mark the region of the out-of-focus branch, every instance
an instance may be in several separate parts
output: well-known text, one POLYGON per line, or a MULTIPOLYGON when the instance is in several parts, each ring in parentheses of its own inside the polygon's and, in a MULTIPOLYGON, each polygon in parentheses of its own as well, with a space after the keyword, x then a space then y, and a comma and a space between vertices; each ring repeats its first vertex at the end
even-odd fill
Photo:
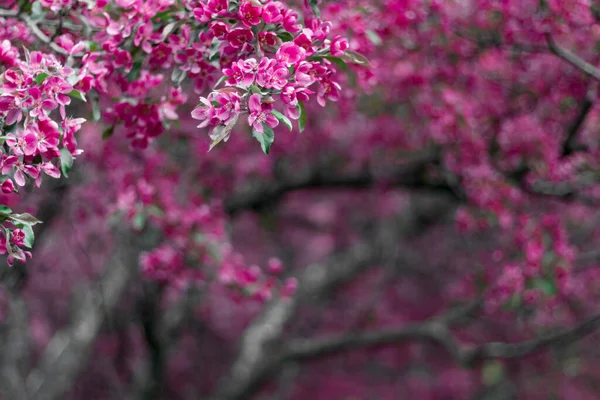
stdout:
POLYGON ((474 303, 465 307, 454 310, 442 316, 432 318, 426 322, 407 325, 401 328, 360 333, 344 334, 327 338, 303 340, 294 340, 287 344, 282 356, 282 360, 300 360, 320 357, 330 354, 347 350, 372 346, 377 346, 409 340, 426 340, 439 344, 456 359, 463 361, 463 354, 460 346, 447 326, 454 324, 477 309, 479 303, 474 303))
POLYGON ((203 292, 194 287, 190 287, 182 296, 181 299, 164 312, 159 312, 160 294, 152 290, 146 300, 151 302, 142 307, 144 331, 149 354, 147 362, 138 370, 139 374, 129 391, 127 399, 145 399, 160 398, 161 387, 159 383, 163 378, 163 368, 171 349, 177 341, 178 334, 193 313, 194 305, 199 302, 203 292))
POLYGON ((239 399, 247 396, 264 378, 269 369, 273 367, 276 355, 272 350, 272 346, 282 333, 284 327, 292 317, 298 304, 312 297, 327 291, 333 286, 345 281, 361 270, 378 261, 376 247, 362 243, 355 246, 346 253, 333 257, 325 263, 310 265, 299 278, 299 290, 293 298, 286 300, 276 299, 267 305, 264 312, 247 328, 241 341, 238 357, 235 361, 228 376, 224 378, 219 387, 214 398, 219 400, 232 399, 239 399))
POLYGON ((92 290, 89 290, 83 300, 79 303, 71 325, 56 333, 46 348, 36 368, 27 378, 27 388, 30 398, 36 400, 51 400, 63 398, 65 391, 68 390, 88 356, 91 345, 99 332, 106 315, 112 311, 118 303, 127 283, 136 270, 139 247, 129 242, 134 241, 130 236, 120 235, 119 247, 103 275, 92 290))
POLYGON ((446 350, 457 362, 465 366, 474 366, 487 359, 507 359, 525 357, 547 348, 556 347, 562 347, 578 341, 600 329, 600 314, 593 317, 570 329, 557 333, 518 343, 507 343, 495 342, 473 347, 462 347, 447 326, 452 324, 460 314, 456 314, 452 317, 435 317, 424 322, 405 326, 399 328, 354 334, 344 334, 327 338, 308 340, 296 340, 289 343, 283 356, 283 360, 299 360, 315 358, 338 352, 365 347, 378 346, 410 340, 424 340, 436 343, 446 350))
POLYGON ((164 288, 161 285, 152 283, 144 283, 144 292, 141 299, 140 310, 143 331, 150 360, 148 368, 149 369, 147 378, 141 390, 140 397, 147 400, 160 398, 160 393, 162 389, 165 363, 165 347, 159 333, 159 312, 160 302, 164 288))
POLYGON ((285 326, 293 317, 297 307, 330 292, 335 287, 354 277, 360 272, 383 261, 384 254, 390 254, 381 247, 390 244, 399 247, 398 264, 410 264, 412 260, 411 255, 405 255, 402 249, 401 236, 408 236, 422 229, 422 225, 433 222, 421 217, 434 213, 440 218, 442 210, 451 208, 442 206, 454 203, 436 196, 437 201, 429 202, 422 202, 426 207, 415 209, 414 215, 403 215, 403 222, 389 220, 368 235, 369 240, 356 245, 345 252, 334 256, 322 263, 313 264, 305 269, 298 278, 299 282, 298 291, 293 298, 286 300, 275 299, 266 306, 264 311, 252 322, 245 332, 240 343, 238 355, 229 373, 220 383, 213 399, 221 400, 234 400, 250 398, 264 380, 281 365, 280 339, 285 326), (385 237, 392 234, 394 238, 385 237), (424 215, 419 218, 419 213, 424 215))
POLYGON ((600 81, 600 70, 593 65, 584 60, 575 54, 559 46, 554 40, 552 36, 548 33, 546 37, 547 42, 552 53, 564 60, 584 73, 595 80, 600 81))
POLYGON ((9 309, 5 320, 0 331, 0 340, 5 344, 0 355, 0 381, 1 393, 7 398, 22 399, 27 400, 27 395, 24 376, 29 349, 28 330, 29 325, 27 309, 25 302, 18 292, 10 292, 9 297, 9 309))
POLYGON ((581 101, 578 113, 567 131, 567 136, 564 142, 561 156, 567 156, 578 150, 576 143, 577 136, 583 125, 589 112, 592 110, 597 91, 597 84, 594 82, 586 92, 585 98, 581 101))
MULTIPOLYGON (((7 398, 27 398, 24 374, 28 367, 29 351, 29 345, 28 330, 29 326, 27 306, 20 292, 26 281, 27 275, 27 265, 16 263, 13 267, 8 267, 3 259, 4 267, 0 275, 0 279, 9 296, 9 309, 7 315, 0 328, 0 335, 2 342, 8 344, 0 354, 0 375, 2 391, 7 398)), ((67 190, 67 186, 62 180, 55 183, 42 203, 36 213, 45 223, 36 226, 37 244, 44 240, 45 234, 55 218, 62 212, 62 202, 67 190)))
POLYGON ((25 14, 15 10, 4 10, 0 9, 0 17, 11 18, 17 18, 21 20, 27 27, 35 38, 40 42, 49 46, 51 50, 58 54, 65 56, 69 56, 69 53, 64 49, 55 43, 52 38, 48 36, 38 27, 36 22, 32 21, 30 17, 25 14))
POLYGON ((313 171, 302 174, 293 174, 268 183, 252 185, 236 193, 225 202, 225 209, 228 214, 234 215, 243 210, 259 210, 275 203, 288 193, 305 189, 332 189, 336 188, 349 189, 361 189, 371 187, 378 184, 437 192, 441 192, 457 197, 455 190, 443 181, 431 181, 427 176, 429 170, 437 161, 437 156, 430 156, 414 161, 410 161, 381 176, 369 170, 345 174, 337 174, 326 172, 326 168, 318 168, 313 171))

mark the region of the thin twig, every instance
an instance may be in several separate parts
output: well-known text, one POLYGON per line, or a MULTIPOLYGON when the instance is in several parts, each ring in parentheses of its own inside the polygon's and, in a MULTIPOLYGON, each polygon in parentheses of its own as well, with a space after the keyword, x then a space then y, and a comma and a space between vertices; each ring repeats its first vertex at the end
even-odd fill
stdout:
POLYGON ((554 40, 550 34, 546 34, 546 39, 549 46, 551 52, 580 70, 590 77, 596 80, 600 81, 600 70, 591 64, 581 58, 575 54, 559 46, 554 40))

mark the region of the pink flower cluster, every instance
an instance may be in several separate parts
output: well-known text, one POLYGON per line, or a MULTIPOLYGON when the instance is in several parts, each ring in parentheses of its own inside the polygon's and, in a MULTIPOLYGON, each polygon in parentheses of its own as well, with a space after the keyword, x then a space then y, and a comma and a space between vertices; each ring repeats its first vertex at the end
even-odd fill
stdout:
MULTIPOLYGON (((33 181, 36 187, 41 186, 43 174, 58 179, 71 168, 73 156, 81 154, 74 136, 86 119, 67 117, 66 108, 72 101, 72 96, 84 100, 84 95, 73 87, 80 80, 74 69, 61 64, 55 56, 35 51, 21 53, 5 41, 2 45, 3 56, 7 66, 13 66, 3 72, 0 79, 0 126, 3 134, 1 138, 5 146, 0 147, 0 171, 2 175, 1 191, 7 195, 18 191, 17 187, 24 187, 29 179, 33 181)), ((4 227, 2 250, 9 253, 9 263, 14 259, 24 260, 25 256, 20 247, 25 245, 30 248, 33 241, 25 243, 22 229, 12 229, 4 227), (12 243, 6 242, 9 237, 12 243)), ((22 222, 18 222, 9 214, 4 214, 3 219, 11 222, 14 227, 22 227, 22 222)))

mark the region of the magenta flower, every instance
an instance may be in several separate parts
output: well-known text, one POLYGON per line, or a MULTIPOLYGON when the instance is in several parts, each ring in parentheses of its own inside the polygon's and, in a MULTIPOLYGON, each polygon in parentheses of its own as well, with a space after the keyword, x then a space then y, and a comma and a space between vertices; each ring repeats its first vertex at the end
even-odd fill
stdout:
POLYGON ((213 33, 215 37, 221 40, 225 40, 226 37, 230 30, 228 25, 221 21, 213 21, 210 25, 210 29, 213 33))
POLYGON ((26 156, 34 155, 37 151, 38 141, 37 136, 33 133, 29 131, 19 131, 16 135, 12 134, 8 134, 9 139, 6 140, 6 142, 11 149, 14 155, 28 155, 26 156))
POLYGON ((2 167, 2 174, 6 175, 15 169, 14 175, 14 179, 18 186, 24 186, 26 182, 25 178, 25 174, 29 175, 33 180, 39 176, 39 171, 38 167, 31 165, 24 164, 21 160, 15 156, 8 156, 4 161, 2 167))
POLYGON ((277 64, 276 60, 270 59, 264 57, 260 62, 256 79, 258 85, 266 88, 270 88, 280 90, 287 84, 290 73, 287 67, 277 64))
POLYGON ((57 102, 51 99, 46 98, 42 95, 42 91, 37 87, 31 87, 28 91, 28 96, 22 102, 22 106, 25 108, 30 108, 29 115, 32 117, 47 116, 48 112, 57 108, 58 106, 57 102))
POLYGON ((324 107, 325 105, 326 99, 335 102, 339 100, 341 88, 339 84, 335 82, 327 80, 322 81, 317 94, 317 100, 318 104, 324 107))
POLYGON ((251 1, 244 1, 239 8, 239 17, 242 23, 247 27, 251 27, 259 24, 262 11, 262 7, 260 5, 256 5, 251 1))
POLYGON ((9 40, 3 40, 0 44, 0 64, 5 65, 8 69, 16 65, 17 65, 17 61, 19 54, 18 49, 12 46, 9 40))
POLYGON ((306 27, 311 30, 313 39, 317 40, 322 41, 328 36, 331 31, 332 24, 328 21, 324 22, 317 18, 312 18, 306 21, 306 27))
POLYGON ((302 28, 301 24, 297 24, 298 14, 288 9, 283 13, 283 20, 282 25, 285 30, 291 33, 298 33, 302 28))
POLYGON ((3 183, 2 182, 1 189, 4 194, 10 194, 14 192, 15 188, 14 184, 11 179, 7 178, 3 183))
POLYGON ((275 24, 279 23, 283 21, 283 16, 281 10, 283 5, 279 2, 270 2, 263 7, 262 12, 262 17, 266 24, 275 24))
POLYGON ((41 164, 41 170, 47 175, 53 178, 60 178, 61 174, 60 170, 53 164, 50 162, 46 162, 41 164))
POLYGON ((220 16, 227 14, 228 9, 229 5, 229 1, 227 0, 209 0, 207 4, 206 5, 206 10, 210 13, 220 16))
POLYGON ((306 51, 307 55, 310 55, 314 53, 312 37, 312 33, 309 29, 304 29, 302 33, 295 38, 293 42, 298 46, 302 48, 306 51))
POLYGON ((226 83, 230 85, 236 85, 240 84, 244 86, 248 86, 252 84, 254 80, 254 74, 249 66, 246 62, 242 60, 238 60, 236 63, 232 64, 231 68, 224 68, 222 72, 227 78, 226 83))
POLYGON ((242 28, 236 28, 232 30, 227 34, 227 40, 229 45, 235 48, 241 48, 247 43, 253 40, 254 35, 250 29, 242 28))
POLYGON ((261 47, 271 47, 276 46, 278 42, 277 39, 277 35, 273 32, 262 32, 258 34, 258 41, 261 47))
POLYGON ((21 102, 19 98, 12 95, 4 95, 0 97, 0 113, 5 113, 5 124, 9 126, 13 124, 22 120, 22 115, 21 102))
POLYGON ((266 123, 270 128, 275 128, 279 123, 278 119, 271 114, 272 106, 271 104, 263 103, 261 102, 261 98, 259 94, 253 94, 248 101, 248 106, 250 113, 248 120, 249 125, 253 127, 254 130, 260 133, 264 133, 263 125, 261 124, 266 123))
POLYGON ((232 118, 240 112, 240 107, 241 99, 237 93, 233 92, 226 92, 224 93, 217 93, 214 97, 213 102, 215 102, 219 105, 215 105, 215 113, 216 117, 220 119, 225 125, 232 118))
POLYGON ((203 128, 209 125, 209 124, 214 125, 211 121, 216 120, 219 124, 221 121, 215 116, 215 109, 210 100, 212 99, 212 92, 208 98, 200 97, 200 104, 193 110, 191 114, 192 118, 197 120, 202 121, 197 127, 199 128, 203 128))
POLYGON ((349 46, 347 39, 342 37, 338 35, 332 41, 330 45, 330 51, 333 56, 338 57, 342 57, 349 46))
POLYGON ((67 118, 62 122, 63 136, 63 141, 62 145, 68 149, 71 154, 76 155, 83 153, 83 150, 77 148, 77 142, 74 136, 75 132, 79 131, 82 125, 86 120, 83 118, 67 118))
POLYGON ((37 146, 40 153, 44 153, 58 146, 60 139, 60 132, 58 128, 58 124, 56 122, 49 119, 42 119, 37 121, 37 130, 35 125, 30 126, 37 134, 37 146))
POLYGON ((13 230, 12 235, 12 239, 13 243, 17 246, 22 246, 24 245, 25 235, 24 231, 21 229, 17 228, 13 230))
POLYGON ((306 53, 304 49, 291 42, 287 42, 282 45, 276 52, 276 58, 278 62, 288 66, 298 63, 300 61, 304 60, 306 53))
POLYGON ((286 112, 288 116, 292 119, 299 119, 299 111, 297 108, 299 100, 303 101, 307 101, 309 98, 309 94, 314 94, 311 90, 302 87, 298 88, 291 85, 287 85, 281 92, 280 97, 282 101, 286 107, 286 112))

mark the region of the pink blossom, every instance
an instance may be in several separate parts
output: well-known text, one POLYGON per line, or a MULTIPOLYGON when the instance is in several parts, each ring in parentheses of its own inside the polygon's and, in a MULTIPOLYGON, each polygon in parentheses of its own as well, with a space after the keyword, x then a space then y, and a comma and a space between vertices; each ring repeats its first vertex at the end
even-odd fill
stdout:
POLYGON ((251 1, 243 1, 239 8, 239 15, 240 19, 245 26, 249 28, 260 23, 260 18, 262 11, 262 7, 258 4, 256 4, 251 1))
POLYGON ((341 86, 337 83, 333 81, 325 80, 320 82, 320 85, 317 96, 317 101, 320 105, 324 107, 327 99, 334 102, 339 100, 340 96, 341 86))
POLYGON ((248 86, 252 84, 254 80, 254 74, 251 65, 244 61, 240 60, 233 64, 232 64, 231 68, 223 68, 223 74, 229 78, 225 82, 230 85, 239 85, 248 86))
POLYGON ((279 23, 283 21, 282 8, 282 4, 277 1, 267 3, 262 10, 262 17, 266 24, 275 24, 279 23))
POLYGON ((256 78, 257 84, 265 88, 280 90, 287 84, 290 73, 286 66, 277 64, 277 60, 269 59, 264 57, 261 61, 258 67, 258 72, 256 78))
POLYGON ((287 66, 292 65, 301 61, 305 58, 306 52, 304 49, 291 42, 287 42, 282 45, 276 52, 276 57, 277 61, 287 66))
POLYGON ((5 194, 10 194, 14 192, 15 188, 15 187, 11 179, 9 178, 8 178, 2 183, 1 188, 2 192, 5 194))
POLYGON ((227 40, 230 46, 236 48, 240 48, 247 43, 253 40, 254 36, 251 30, 244 28, 235 28, 230 31, 227 35, 227 40))
POLYGON ((333 56, 338 57, 342 57, 345 53, 349 46, 347 39, 343 37, 338 35, 332 41, 330 45, 330 51, 333 56))
POLYGON ((280 122, 271 114, 272 106, 269 104, 261 102, 261 98, 259 94, 254 94, 250 96, 248 102, 248 106, 250 113, 248 120, 249 125, 252 126, 254 130, 260 133, 264 132, 262 123, 265 123, 272 128, 276 127, 280 122))
POLYGON ((11 149, 13 154, 18 155, 26 155, 28 156, 33 155, 37 152, 38 140, 36 135, 30 131, 19 131, 17 135, 13 134, 9 134, 9 139, 6 140, 6 142, 11 149))
POLYGON ((18 228, 14 229, 11 236, 13 243, 17 246, 22 246, 24 245, 25 235, 24 231, 21 229, 18 228))

